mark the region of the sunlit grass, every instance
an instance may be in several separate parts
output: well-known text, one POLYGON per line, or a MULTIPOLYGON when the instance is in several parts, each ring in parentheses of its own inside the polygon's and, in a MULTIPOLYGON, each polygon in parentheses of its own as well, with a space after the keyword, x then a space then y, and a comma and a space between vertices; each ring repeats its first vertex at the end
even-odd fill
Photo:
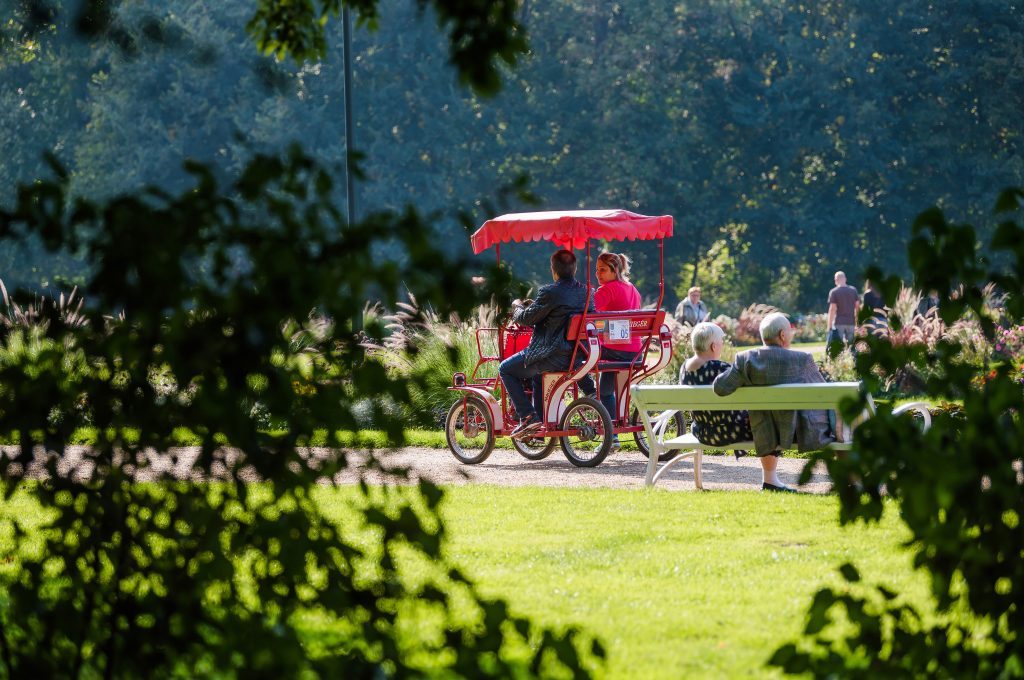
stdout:
MULTIPOLYGON (((601 489, 508 488, 487 486, 449 487, 442 507, 449 534, 448 555, 488 596, 505 597, 516 613, 550 626, 578 625, 597 635, 609 650, 608 677, 648 678, 776 676, 763 665, 776 647, 799 636, 813 592, 825 585, 844 587, 834 568, 847 561, 855 563, 869 582, 881 581, 920 605, 926 602, 926 578, 911 571, 909 554, 899 547, 909 535, 891 511, 879 526, 839 528, 836 497, 729 492, 694 494, 601 489)), ((325 513, 344 521, 349 490, 321 492, 325 513)))
MULTIPOLYGON (((764 663, 780 644, 799 637, 812 596, 821 586, 844 587, 834 568, 847 561, 855 564, 869 583, 881 582, 927 611, 927 583, 923 574, 912 572, 909 554, 899 546, 909 537, 892 506, 880 525, 839 528, 835 496, 761 494, 757 492, 708 492, 700 494, 603 489, 513 488, 472 485, 448 487, 441 507, 448 534, 446 554, 450 562, 473 580, 484 596, 506 598, 514 612, 546 627, 580 626, 598 637, 609 651, 607 678, 777 677, 764 663)), ((317 490, 319 505, 349 539, 375 553, 380 536, 362 526, 354 507, 363 502, 356 487, 317 490)), ((296 621, 308 637, 311 654, 344 632, 336 624, 312 612, 296 621)), ((31 487, 0 505, 0 517, 18 516, 28 527, 45 523, 46 516, 31 498, 31 487)), ((401 559, 402 579, 412 583, 430 578, 438 566, 415 559, 401 559)), ((0 554, 8 556, 1 570, 16 568, 11 554, 13 534, 0 535, 0 554)), ((405 627, 403 635, 418 635, 417 627, 405 627)), ((26 550, 39 550, 39 542, 31 541, 26 550)))

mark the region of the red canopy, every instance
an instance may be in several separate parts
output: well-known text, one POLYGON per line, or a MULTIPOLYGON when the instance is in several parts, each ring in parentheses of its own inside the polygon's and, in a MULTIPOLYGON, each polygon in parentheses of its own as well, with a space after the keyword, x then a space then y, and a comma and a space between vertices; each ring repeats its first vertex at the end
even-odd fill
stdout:
POLYGON ((648 240, 673 236, 673 216, 644 216, 624 210, 574 210, 508 214, 489 220, 472 235, 471 240, 474 253, 478 254, 497 243, 547 240, 559 247, 570 249, 583 248, 588 239, 615 241, 620 240, 648 240))

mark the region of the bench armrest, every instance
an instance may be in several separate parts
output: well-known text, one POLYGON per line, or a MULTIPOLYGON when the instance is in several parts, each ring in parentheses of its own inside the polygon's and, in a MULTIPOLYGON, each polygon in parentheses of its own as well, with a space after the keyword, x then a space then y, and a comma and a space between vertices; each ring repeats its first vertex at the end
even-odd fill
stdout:
POLYGON ((894 409, 892 415, 900 415, 907 412, 916 411, 921 415, 924 425, 923 430, 926 431, 931 427, 931 416, 929 406, 926 402, 912 402, 902 405, 894 409))
POLYGON ((655 417, 651 419, 652 433, 658 442, 664 442, 665 438, 665 433, 670 422, 678 411, 674 410, 664 410, 655 417))

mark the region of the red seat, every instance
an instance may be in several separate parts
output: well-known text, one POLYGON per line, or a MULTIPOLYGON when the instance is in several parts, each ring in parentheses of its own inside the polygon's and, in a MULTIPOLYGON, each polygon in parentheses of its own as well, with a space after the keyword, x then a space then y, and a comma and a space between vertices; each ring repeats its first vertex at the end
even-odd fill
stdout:
POLYGON ((623 361, 599 361, 596 366, 597 371, 614 370, 624 370, 632 368, 635 366, 644 366, 642 361, 635 362, 623 361))

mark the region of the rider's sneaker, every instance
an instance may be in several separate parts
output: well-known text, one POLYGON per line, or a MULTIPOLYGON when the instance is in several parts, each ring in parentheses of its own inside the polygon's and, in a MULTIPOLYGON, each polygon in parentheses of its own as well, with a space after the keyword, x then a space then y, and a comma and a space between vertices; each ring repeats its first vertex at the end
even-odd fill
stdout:
POLYGON ((514 428, 510 434, 511 438, 519 440, 530 437, 541 428, 541 424, 536 416, 531 414, 524 419, 514 428))
POLYGON ((618 436, 614 436, 611 443, 609 451, 611 453, 617 452, 621 451, 621 445, 618 436))

